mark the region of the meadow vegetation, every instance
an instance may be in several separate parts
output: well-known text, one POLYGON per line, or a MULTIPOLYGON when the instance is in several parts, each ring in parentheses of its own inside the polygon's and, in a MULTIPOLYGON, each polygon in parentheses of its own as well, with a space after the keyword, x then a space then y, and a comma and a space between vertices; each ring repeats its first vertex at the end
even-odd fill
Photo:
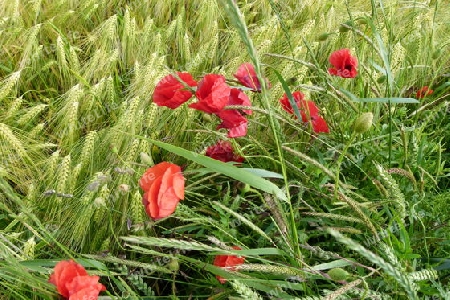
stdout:
POLYGON ((47 281, 56 263, 73 257, 106 286, 99 299, 450 299, 449 280, 450 258, 450 151, 450 36, 448 0, 399 1, 261 0, 136 1, 110 0, 13 0, 0 2, 0 294, 2 299, 57 299, 55 287, 47 281), (253 63, 259 76, 271 83, 259 93, 249 93, 253 110, 245 137, 229 139, 214 117, 182 106, 174 110, 152 104, 152 93, 161 78, 176 71, 187 71, 199 80, 207 73, 218 73, 230 80, 243 62, 253 63), (185 197, 171 217, 153 222, 145 213, 138 181, 147 168, 164 160, 182 166, 186 180, 185 197), (282 109, 278 100, 288 91, 300 91, 316 103, 331 132, 319 135, 282 109), (341 78, 328 74, 330 53, 343 48, 348 48, 358 60, 358 75, 354 78, 341 78), (235 151, 246 159, 239 167, 205 159, 205 150, 219 139, 230 140, 235 151), (212 265, 217 254, 245 256, 245 263, 232 272, 212 265), (354 121, 367 111, 373 114, 373 125, 364 132, 355 131, 354 121), (416 93, 425 85, 434 91, 420 98, 416 93), (216 275, 228 279, 225 283, 218 282, 216 275))

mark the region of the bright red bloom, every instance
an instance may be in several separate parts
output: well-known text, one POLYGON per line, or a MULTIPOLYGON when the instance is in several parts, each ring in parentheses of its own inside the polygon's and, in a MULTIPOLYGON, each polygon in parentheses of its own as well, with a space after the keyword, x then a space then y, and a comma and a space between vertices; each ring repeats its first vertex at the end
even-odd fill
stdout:
MULTIPOLYGON (((329 129, 327 124, 325 120, 319 115, 319 109, 313 101, 309 101, 304 99, 304 94, 296 90, 292 95, 298 108, 300 114, 302 118, 302 121, 306 123, 311 122, 312 128, 315 133, 328 133, 329 129)), ((283 109, 289 113, 294 115, 294 110, 286 94, 284 94, 282 98, 279 100, 283 109)))
POLYGON ((314 116, 311 116, 311 124, 314 132, 317 133, 329 133, 329 129, 327 124, 325 120, 320 116, 318 115, 314 116))
MULTIPOLYGON (((292 93, 292 95, 294 99, 300 113, 302 117, 303 122, 307 122, 307 115, 305 111, 307 111, 310 116, 317 115, 319 112, 319 110, 313 101, 306 101, 303 93, 299 91, 295 91, 297 92, 292 93)), ((286 94, 284 94, 282 98, 279 100, 281 105, 284 110, 291 114, 294 114, 294 110, 292 106, 291 105, 290 101, 286 94)))
POLYGON ((98 284, 99 276, 91 276, 88 275, 84 276, 78 276, 73 279, 71 283, 67 284, 67 286, 70 292, 69 300, 75 300, 98 299, 98 296, 101 291, 105 291, 106 287, 99 283, 98 284))
POLYGON ((224 76, 216 74, 207 74, 198 84, 197 88, 196 95, 199 101, 191 104, 188 107, 203 111, 211 114, 220 112, 225 106, 228 103, 231 90, 231 88, 226 84, 224 76))
POLYGON ((253 91, 256 92, 260 92, 261 90, 261 84, 257 76, 254 68, 252 64, 250 63, 245 63, 241 65, 240 65, 237 71, 233 76, 243 85, 249 88, 253 91))
POLYGON ((242 163, 244 161, 244 157, 234 153, 233 151, 232 144, 228 141, 220 140, 214 145, 208 147, 206 151, 206 156, 210 157, 217 160, 224 162, 228 162, 233 161, 238 163, 242 163))
MULTIPOLYGON (((244 117, 245 114, 249 115, 253 112, 250 110, 224 109, 216 114, 222 121, 216 129, 224 128, 228 129, 228 137, 232 138, 244 136, 247 134, 247 126, 248 120, 244 117)), ((251 103, 247 95, 237 88, 233 88, 230 92, 230 96, 226 106, 233 105, 251 106, 251 103)))
POLYGON ((68 260, 66 261, 62 261, 57 263, 52 274, 50 275, 49 282, 56 286, 58 293, 67 298, 70 296, 68 286, 72 282, 75 277, 88 275, 86 271, 83 266, 79 264, 72 260, 68 260))
POLYGON ((233 138, 245 136, 247 134, 247 130, 248 120, 237 110, 224 110, 217 114, 222 121, 222 123, 218 125, 217 129, 224 128, 228 129, 228 137, 233 138))
MULTIPOLYGON (((236 270, 236 266, 243 264, 245 262, 245 258, 240 256, 230 255, 217 255, 214 260, 213 265, 217 266, 218 267, 225 268, 232 271, 236 270)), ((216 277, 220 282, 220 283, 224 284, 227 280, 222 277, 218 275, 216 277)), ((237 246, 236 246, 231 247, 235 250, 241 250, 241 248, 237 246)))
MULTIPOLYGON (((153 102, 159 106, 165 106, 174 109, 178 107, 182 104, 189 100, 192 96, 192 92, 186 89, 184 85, 177 79, 171 74, 169 74, 159 81, 154 91, 153 96, 153 102)), ((183 81, 189 86, 193 87, 197 85, 197 82, 193 78, 191 74, 187 73, 177 72, 178 77, 183 81)))
POLYGON ((71 260, 68 260, 57 263, 52 274, 50 276, 49 282, 55 285, 58 291, 62 296, 71 300, 91 299, 93 300, 98 299, 98 295, 100 291, 105 291, 106 287, 99 283, 98 284, 99 276, 89 276, 83 266, 71 260))
POLYGON ((341 49, 336 51, 331 54, 329 60, 333 67, 328 69, 328 72, 332 75, 339 76, 345 78, 352 78, 356 77, 357 73, 356 67, 358 66, 357 58, 352 56, 349 49, 341 49))
POLYGON ((154 220, 156 220, 167 217, 174 212, 179 201, 184 199, 184 186, 185 180, 178 165, 166 162, 162 162, 150 168, 144 173, 139 182, 140 186, 144 191, 143 199, 142 201, 147 214, 154 220))
POLYGON ((431 95, 433 93, 433 89, 432 91, 428 86, 423 86, 422 88, 417 91, 416 97, 419 99, 426 97, 427 95, 431 95))
MULTIPOLYGON (((247 95, 241 90, 236 88, 232 88, 230 92, 230 96, 228 101, 227 106, 230 105, 251 106, 252 105, 247 95)), ((242 110, 245 114, 250 115, 252 114, 252 110, 242 110)))

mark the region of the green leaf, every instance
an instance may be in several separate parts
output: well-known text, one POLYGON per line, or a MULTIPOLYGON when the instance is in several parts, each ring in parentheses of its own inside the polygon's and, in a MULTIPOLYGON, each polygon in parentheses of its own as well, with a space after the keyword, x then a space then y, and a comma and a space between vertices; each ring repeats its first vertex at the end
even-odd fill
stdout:
POLYGON ((283 177, 281 174, 274 172, 262 169, 254 168, 240 168, 256 175, 260 177, 283 179, 283 177))
POLYGON ((339 259, 341 260, 336 260, 332 262, 328 263, 325 263, 313 266, 312 269, 315 270, 319 271, 320 270, 326 270, 339 267, 343 267, 347 266, 352 265, 352 262, 347 260, 339 259))
POLYGON ((215 172, 220 173, 247 184, 255 188, 276 196, 278 198, 284 201, 287 201, 287 197, 283 191, 271 182, 262 178, 247 170, 235 167, 231 165, 211 158, 173 145, 147 138, 151 143, 168 151, 176 154, 201 165, 215 172))

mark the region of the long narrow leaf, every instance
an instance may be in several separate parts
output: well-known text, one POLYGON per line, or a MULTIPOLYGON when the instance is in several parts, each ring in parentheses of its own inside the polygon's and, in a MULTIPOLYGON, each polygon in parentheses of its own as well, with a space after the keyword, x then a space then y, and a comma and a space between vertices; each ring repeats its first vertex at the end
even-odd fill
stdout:
POLYGON ((231 165, 191 151, 159 141, 153 140, 148 138, 149 141, 155 145, 201 165, 214 171, 230 177, 241 182, 246 183, 255 188, 276 196, 278 198, 284 201, 288 201, 284 192, 273 183, 258 176, 246 170, 235 167, 231 165))

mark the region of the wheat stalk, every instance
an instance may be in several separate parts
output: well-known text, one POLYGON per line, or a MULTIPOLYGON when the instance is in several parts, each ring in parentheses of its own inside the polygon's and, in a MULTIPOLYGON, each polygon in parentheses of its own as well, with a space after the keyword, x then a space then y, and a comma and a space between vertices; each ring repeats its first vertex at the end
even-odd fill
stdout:
POLYGON ((340 242, 346 245, 351 249, 357 252, 364 257, 373 263, 381 267, 386 273, 394 278, 405 290, 409 298, 413 300, 417 299, 417 287, 412 280, 409 279, 405 273, 395 268, 394 266, 387 262, 385 260, 356 242, 342 235, 338 232, 329 228, 329 233, 334 237, 340 242))
POLYGON ((242 282, 237 280, 231 280, 230 282, 234 290, 239 294, 246 299, 262 300, 263 298, 260 296, 253 290, 242 282))
POLYGON ((14 149, 17 154, 23 159, 27 159, 28 157, 27 153, 22 143, 16 136, 10 128, 9 126, 3 123, 0 123, 0 140, 4 140, 6 143, 10 145, 11 149, 14 149))
POLYGON ((39 104, 32 107, 32 108, 28 110, 28 112, 21 116, 17 121, 18 124, 21 125, 25 125, 31 123, 33 119, 46 109, 49 106, 45 104, 39 104))
MULTIPOLYGON (((71 168, 71 158, 70 154, 66 156, 65 156, 62 161, 59 167, 58 175, 56 179, 56 191, 60 193, 64 193, 68 191, 67 189, 70 183, 68 180, 69 179, 69 175, 71 168)), ((61 198, 57 197, 58 201, 61 201, 61 198)))
POLYGON ((21 72, 20 70, 11 74, 5 79, 1 82, 0 87, 0 101, 3 101, 11 92, 13 88, 18 82, 21 77, 21 72))
POLYGON ((45 123, 39 123, 29 132, 28 137, 34 139, 39 139, 45 127, 45 123))
POLYGON ((249 227, 249 228, 253 230, 259 235, 267 240, 275 246, 276 246, 272 239, 260 228, 255 225, 249 220, 240 214, 236 212, 216 201, 213 201, 213 204, 219 207, 223 210, 235 217, 238 220, 249 227))
POLYGON ((381 165, 376 164, 376 168, 380 176, 382 182, 386 188, 388 195, 389 200, 393 201, 396 205, 396 210, 403 223, 406 216, 406 203, 404 195, 401 191, 399 186, 389 173, 384 170, 381 165))

